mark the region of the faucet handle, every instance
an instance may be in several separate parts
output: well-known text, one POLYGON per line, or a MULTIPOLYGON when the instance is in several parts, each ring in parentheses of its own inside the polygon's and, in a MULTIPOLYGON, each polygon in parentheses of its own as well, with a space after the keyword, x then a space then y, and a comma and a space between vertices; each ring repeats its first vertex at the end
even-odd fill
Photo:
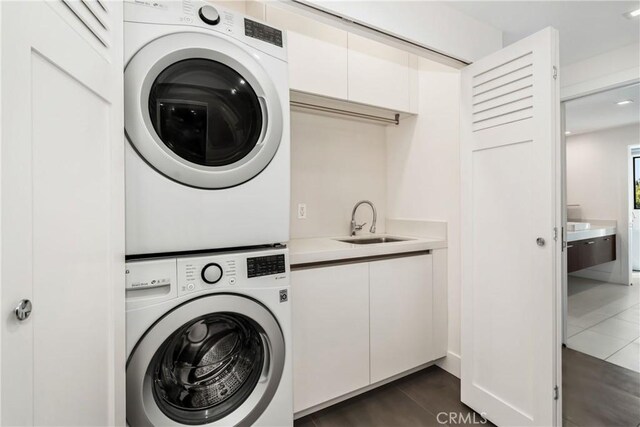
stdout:
POLYGON ((355 226, 354 227, 356 231, 359 231, 363 229, 363 227, 368 223, 366 222, 365 222, 361 224, 355 224, 355 226))

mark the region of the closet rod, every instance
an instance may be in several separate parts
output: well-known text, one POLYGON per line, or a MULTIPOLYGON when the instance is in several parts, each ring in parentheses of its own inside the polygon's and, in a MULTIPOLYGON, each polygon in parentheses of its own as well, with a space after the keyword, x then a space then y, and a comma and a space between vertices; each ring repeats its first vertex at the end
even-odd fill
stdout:
POLYGON ((400 116, 397 112, 393 118, 391 118, 373 115, 334 108, 300 102, 291 100, 290 102, 290 106, 304 109, 346 116, 368 120, 389 124, 393 124, 398 125, 400 121, 400 116))

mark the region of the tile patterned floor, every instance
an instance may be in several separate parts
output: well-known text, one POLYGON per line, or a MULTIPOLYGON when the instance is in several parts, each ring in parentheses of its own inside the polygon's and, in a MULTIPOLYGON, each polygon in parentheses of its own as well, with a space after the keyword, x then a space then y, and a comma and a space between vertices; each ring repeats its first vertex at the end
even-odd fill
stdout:
POLYGON ((597 281, 570 276, 568 284, 568 334, 567 347, 578 351, 640 373, 640 292, 640 274, 634 274, 634 286, 628 286, 597 281))

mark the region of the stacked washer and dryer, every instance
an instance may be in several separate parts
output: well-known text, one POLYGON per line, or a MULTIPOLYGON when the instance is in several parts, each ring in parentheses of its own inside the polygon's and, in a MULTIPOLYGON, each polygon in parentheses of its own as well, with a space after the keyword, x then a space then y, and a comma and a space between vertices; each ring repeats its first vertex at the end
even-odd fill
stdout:
POLYGON ((280 30, 204 1, 125 1, 125 130, 128 141, 126 151, 127 353, 127 421, 132 427, 178 425, 232 426, 239 425, 284 426, 293 425, 291 342, 288 253, 285 244, 289 238, 289 95, 285 36, 280 30))

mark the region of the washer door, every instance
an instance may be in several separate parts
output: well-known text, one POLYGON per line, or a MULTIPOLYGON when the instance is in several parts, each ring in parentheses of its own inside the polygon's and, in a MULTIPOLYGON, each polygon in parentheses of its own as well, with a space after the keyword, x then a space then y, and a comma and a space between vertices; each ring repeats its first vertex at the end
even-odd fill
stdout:
POLYGON ((264 170, 276 153, 281 140, 283 127, 282 108, 275 86, 258 61, 260 56, 254 56, 238 45, 222 37, 198 33, 177 33, 156 39, 142 48, 127 65, 124 72, 125 94, 125 130, 131 143, 139 154, 153 167, 166 176, 182 184, 207 189, 226 188, 248 181, 264 170))
POLYGON ((221 426, 252 425, 265 410, 273 398, 282 376, 285 359, 285 346, 283 334, 274 316, 261 304, 249 298, 228 294, 215 294, 189 301, 168 313, 149 329, 134 348, 127 365, 127 423, 132 426, 198 425, 221 426))

